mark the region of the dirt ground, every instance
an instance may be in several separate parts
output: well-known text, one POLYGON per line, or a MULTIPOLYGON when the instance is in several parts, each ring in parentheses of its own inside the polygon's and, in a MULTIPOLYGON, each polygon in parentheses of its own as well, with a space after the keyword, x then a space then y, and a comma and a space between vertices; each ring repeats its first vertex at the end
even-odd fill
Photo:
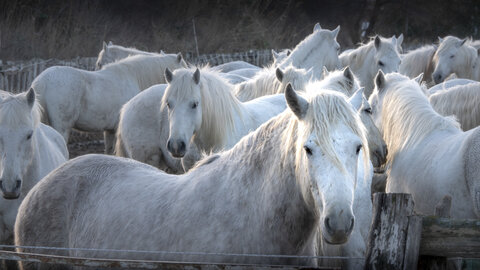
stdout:
POLYGON ((95 153, 104 154, 104 148, 103 133, 88 133, 82 132, 72 131, 71 137, 70 137, 68 145, 67 144, 70 156, 70 160, 71 159, 82 155, 95 153))

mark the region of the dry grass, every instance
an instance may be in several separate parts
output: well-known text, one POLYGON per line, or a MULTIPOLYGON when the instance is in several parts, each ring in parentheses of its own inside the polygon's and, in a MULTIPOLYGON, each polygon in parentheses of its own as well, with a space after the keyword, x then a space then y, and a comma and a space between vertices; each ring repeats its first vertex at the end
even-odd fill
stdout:
MULTIPOLYGON (((363 15, 368 1, 360 0, 345 1, 331 0, 305 0, 301 1, 249 0, 226 1, 214 0, 179 1, 168 0, 161 1, 98 0, 11 0, 0 2, 0 59, 4 60, 40 58, 70 58, 78 56, 96 56, 104 40, 149 51, 186 52, 195 52, 192 21, 195 18, 200 53, 244 51, 250 49, 284 48, 293 46, 310 33, 315 22, 320 22, 322 26, 331 29, 339 24, 343 27, 338 38, 343 48, 350 47, 359 41, 358 24, 363 15)), ((478 36, 477 28, 480 23, 480 3, 473 0, 439 2, 435 0, 419 1, 406 0, 400 1, 378 0, 379 12, 372 32, 388 35, 398 34, 406 30, 407 41, 413 37, 422 42, 433 42, 437 35, 456 34, 460 36, 469 35, 478 36), (436 18, 445 18, 447 11, 452 19, 440 21, 436 18)))

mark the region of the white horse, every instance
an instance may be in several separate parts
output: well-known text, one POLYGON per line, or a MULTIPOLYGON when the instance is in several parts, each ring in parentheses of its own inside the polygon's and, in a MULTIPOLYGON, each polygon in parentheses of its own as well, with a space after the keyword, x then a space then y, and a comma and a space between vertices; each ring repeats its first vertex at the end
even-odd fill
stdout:
POLYGON ((439 83, 441 82, 452 73, 456 74, 458 78, 462 78, 479 80, 476 70, 480 68, 476 64, 478 56, 477 50, 468 43, 466 39, 462 39, 452 36, 448 36, 444 39, 439 38, 440 44, 433 58, 435 66, 432 76, 435 83, 439 83))
POLYGON ((371 107, 367 100, 363 94, 363 89, 361 92, 357 91, 360 87, 359 83, 357 79, 348 67, 340 70, 329 72, 325 69, 323 73, 324 79, 320 81, 317 81, 307 84, 306 89, 308 91, 313 91, 316 89, 328 89, 340 92, 348 97, 352 98, 352 102, 355 102, 354 106, 358 108, 358 112, 363 123, 366 128, 371 160, 374 167, 379 167, 386 161, 387 149, 384 141, 380 132, 373 121, 371 107))
POLYGON ((151 87, 143 91, 134 97, 122 106, 116 136, 115 156, 127 157, 159 168, 169 173, 183 173, 184 171, 180 159, 173 158, 169 153, 166 147, 169 134, 169 124, 167 111, 163 108, 159 108, 167 85, 165 84, 159 84, 151 87))
POLYGON ((226 73, 230 72, 234 70, 247 68, 260 70, 261 68, 252 64, 248 63, 244 61, 231 61, 233 62, 228 62, 223 64, 212 67, 211 68, 212 70, 221 72, 226 73))
POLYGON ((329 70, 334 70, 340 67, 340 61, 339 63, 338 53, 340 49, 340 46, 336 39, 340 30, 340 26, 331 31, 326 29, 322 29, 318 22, 314 27, 313 32, 298 44, 282 62, 277 62, 279 68, 284 69, 291 65, 297 68, 312 69, 315 78, 320 78, 324 66, 329 70))
POLYGON ((446 90, 439 91, 429 97, 430 102, 435 111, 444 116, 455 115, 461 126, 462 130, 470 130, 480 125, 480 82, 455 86, 446 90))
POLYGON ((277 66, 279 62, 280 63, 287 57, 291 54, 291 50, 289 49, 285 49, 277 53, 274 49, 271 50, 272 54, 273 61, 272 65, 275 66, 277 66))
POLYGON ((31 88, 28 92, 15 95, 0 90, 0 188, 2 196, 0 200, 0 244, 13 244, 13 228, 19 206, 31 188, 42 178, 61 164, 68 160, 68 152, 66 144, 61 135, 50 127, 40 123, 41 111, 39 104, 35 100, 35 93, 31 88))
POLYGON ((259 69, 245 68, 243 69, 239 69, 231 71, 226 74, 229 74, 238 75, 249 79, 254 77, 260 70, 259 69))
POLYGON ((377 125, 382 132, 388 148, 387 164, 389 165, 386 192, 411 193, 415 202, 415 212, 425 215, 433 215, 436 205, 447 195, 452 197, 451 217, 456 218, 480 218, 480 169, 479 165, 480 161, 480 129, 477 128, 466 132, 461 131, 458 124, 454 119, 444 117, 435 112, 417 82, 399 74, 394 73, 385 75, 380 71, 376 78, 376 88, 370 99, 373 110, 373 116, 377 125))
MULTIPOLYGON (((316 265, 313 259, 243 256, 218 256, 179 254, 174 252, 202 252, 283 255, 315 255, 315 247, 317 227, 321 227, 322 240, 333 245, 347 242, 355 225, 355 217, 352 210, 356 177, 367 169, 368 147, 360 119, 343 95, 330 91, 318 92, 313 95, 298 96, 291 88, 284 93, 290 109, 272 119, 244 138, 232 149, 207 158, 187 174, 178 176, 166 174, 150 166, 131 160, 102 155, 86 155, 70 161, 42 180, 28 195, 21 206, 15 228, 15 244, 23 246, 49 246, 105 249, 154 251, 150 253, 105 252, 77 249, 52 251, 18 248, 22 253, 30 251, 68 256, 136 259, 141 260, 189 261, 227 263, 316 265)), ((38 265, 21 262, 22 269, 38 269, 38 265)))
POLYGON ((341 65, 344 67, 348 65, 352 71, 357 77, 360 80, 361 86, 365 87, 364 95, 368 98, 372 92, 374 87, 374 78, 378 71, 381 70, 386 73, 397 71, 401 62, 400 56, 398 50, 401 40, 397 40, 395 36, 389 39, 377 36, 367 43, 358 48, 342 54, 340 56, 341 65))
MULTIPOLYGON (((164 52, 162 50, 159 54, 150 52, 143 51, 133 48, 129 48, 118 45, 114 45, 110 40, 108 46, 106 42, 103 42, 103 46, 101 51, 99 52, 98 57, 96 62, 96 66, 95 70, 99 70, 107 64, 112 63, 125 58, 129 56, 138 55, 164 55, 164 52)), ((181 54, 177 54, 178 57, 181 57, 181 54)))
POLYGON ((477 83, 478 81, 466 79, 450 79, 452 80, 447 80, 443 82, 433 86, 432 87, 428 89, 428 95, 432 95, 439 91, 451 89, 456 86, 463 85, 465 85, 473 83, 477 83))
POLYGON ((112 153, 120 108, 126 102, 141 91, 152 85, 165 82, 162 72, 167 68, 174 69, 187 66, 183 60, 171 55, 157 56, 136 55, 108 65, 97 71, 89 71, 63 66, 50 67, 41 73, 32 83, 32 88, 39 94, 39 101, 44 110, 44 121, 61 133, 67 143, 72 128, 84 131, 104 131, 105 139, 106 153, 112 153))
POLYGON ((433 83, 432 78, 432 74, 434 69, 434 65, 433 58, 436 51, 437 47, 433 45, 425 45, 425 46, 418 48, 407 53, 401 56, 402 60, 398 70, 399 73, 407 76, 413 79, 423 73, 424 74, 423 78, 425 82, 429 85, 433 83))
POLYGON ((238 142, 241 138, 260 125, 281 112, 287 107, 283 95, 266 96, 242 104, 232 93, 233 86, 221 78, 218 73, 206 67, 199 69, 179 69, 173 72, 168 69, 164 72, 168 86, 162 100, 162 108, 168 108, 168 115, 170 130, 167 145, 168 151, 175 157, 180 158, 184 156, 192 140, 201 151, 209 152, 228 149, 238 142))
POLYGON ((237 98, 241 101, 247 101, 267 95, 278 94, 282 93, 286 90, 286 85, 290 83, 296 89, 304 89, 305 84, 311 79, 313 75, 311 71, 300 69, 290 65, 285 68, 271 66, 265 68, 260 71, 251 79, 235 86, 234 93, 237 98))

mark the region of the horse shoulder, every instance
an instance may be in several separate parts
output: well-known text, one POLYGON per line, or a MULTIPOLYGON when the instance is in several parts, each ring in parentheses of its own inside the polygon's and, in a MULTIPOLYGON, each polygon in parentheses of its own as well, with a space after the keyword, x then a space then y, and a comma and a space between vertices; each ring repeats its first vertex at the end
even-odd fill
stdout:
POLYGON ((473 209, 476 216, 471 217, 474 218, 480 218, 480 129, 478 126, 469 134, 465 143, 463 159, 464 159, 464 167, 465 179, 471 200, 470 201, 473 205, 473 209))

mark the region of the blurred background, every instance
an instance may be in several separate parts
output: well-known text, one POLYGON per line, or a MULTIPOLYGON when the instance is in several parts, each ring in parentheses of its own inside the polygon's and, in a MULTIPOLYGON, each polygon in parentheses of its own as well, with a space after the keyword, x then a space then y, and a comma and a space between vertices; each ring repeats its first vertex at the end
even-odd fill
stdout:
POLYGON ((410 48, 437 41, 437 36, 451 35, 479 38, 480 14, 480 0, 450 1, 428 0, 423 1, 405 0, 303 0, 296 1, 264 0, 255 1, 249 0, 226 1, 222 0, 161 1, 141 0, 136 1, 124 0, 0 0, 0 60, 19 60, 37 58, 53 58, 64 59, 76 57, 96 56, 101 49, 103 41, 148 51, 183 52, 195 52, 194 24, 200 54, 244 51, 252 49, 276 49, 293 47, 311 32, 315 23, 320 22, 322 28, 332 29, 341 24, 341 29, 338 39, 343 49, 349 48, 375 34, 387 36, 403 33, 405 37, 404 47, 410 48))

